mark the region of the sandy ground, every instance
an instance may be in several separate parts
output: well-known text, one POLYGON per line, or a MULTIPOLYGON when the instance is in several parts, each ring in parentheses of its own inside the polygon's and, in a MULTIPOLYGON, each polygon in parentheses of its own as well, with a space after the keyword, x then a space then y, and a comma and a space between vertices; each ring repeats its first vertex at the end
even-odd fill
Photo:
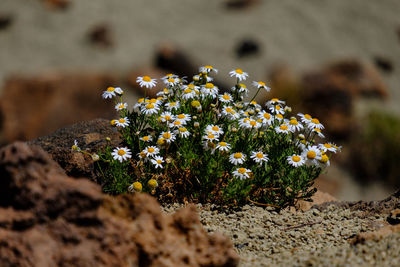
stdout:
MULTIPOLYGON (((51 71, 86 72, 101 71, 113 73, 126 73, 133 68, 152 65, 156 49, 164 42, 170 42, 183 50, 199 64, 211 64, 220 70, 219 79, 229 72, 233 68, 239 67, 250 73, 250 80, 266 80, 268 73, 276 63, 288 63, 295 71, 301 71, 318 68, 326 63, 344 58, 356 58, 373 65, 373 57, 378 56, 386 57, 393 63, 394 69, 391 74, 381 74, 390 91, 390 100, 384 105, 377 103, 373 106, 390 110, 400 114, 400 91, 398 87, 400 83, 400 39, 396 31, 400 28, 400 0, 367 1, 363 0, 310 0, 298 1, 294 0, 264 1, 246 9, 238 10, 229 10, 225 7, 226 1, 208 0, 199 1, 177 0, 172 1, 160 0, 147 1, 143 0, 98 0, 94 1, 72 0, 69 8, 63 11, 49 9, 39 0, 0 0, 0 15, 8 14, 14 18, 10 27, 0 32, 0 89, 6 78, 12 75, 42 74, 51 71), (107 49, 90 45, 87 39, 87 33, 94 26, 105 22, 110 25, 115 46, 107 49), (240 59, 235 56, 235 48, 243 38, 252 38, 260 44, 261 52, 257 55, 240 59)), ((369 190, 373 193, 366 199, 381 199, 389 192, 379 189, 379 185, 369 190)), ((342 199, 355 200, 365 196, 365 191, 357 193, 341 192, 342 199)), ((351 179, 344 174, 338 173, 345 184, 350 185, 343 188, 351 188, 351 179)), ((369 103, 360 108, 371 108, 369 103)))

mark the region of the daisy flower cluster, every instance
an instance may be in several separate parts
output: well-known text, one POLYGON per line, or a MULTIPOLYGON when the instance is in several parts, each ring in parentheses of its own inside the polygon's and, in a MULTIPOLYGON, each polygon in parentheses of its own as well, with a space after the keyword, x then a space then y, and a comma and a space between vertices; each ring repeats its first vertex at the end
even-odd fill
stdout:
POLYGON ((137 78, 138 85, 152 91, 157 84, 163 84, 164 89, 157 93, 157 98, 142 97, 131 108, 123 99, 123 89, 110 87, 102 95, 105 100, 112 99, 120 116, 111 121, 110 125, 118 130, 123 138, 123 145, 106 150, 101 157, 108 165, 105 173, 119 173, 117 177, 123 177, 124 183, 115 178, 109 180, 110 188, 119 186, 118 192, 126 190, 152 192, 157 195, 168 194, 174 201, 186 199, 197 201, 209 201, 213 200, 237 204, 251 202, 280 207, 294 204, 296 200, 310 197, 314 192, 312 185, 314 180, 325 167, 329 166, 331 157, 341 149, 336 144, 324 140, 323 125, 318 119, 308 114, 292 113, 292 109, 282 100, 273 97, 263 105, 254 101, 261 90, 269 93, 270 88, 265 81, 252 81, 249 86, 254 88, 255 93, 249 101, 245 101, 249 94, 247 82, 249 74, 238 67, 228 73, 235 83, 231 88, 219 88, 212 77, 218 70, 211 65, 201 67, 190 83, 186 78, 171 73, 157 79, 146 75, 137 78))

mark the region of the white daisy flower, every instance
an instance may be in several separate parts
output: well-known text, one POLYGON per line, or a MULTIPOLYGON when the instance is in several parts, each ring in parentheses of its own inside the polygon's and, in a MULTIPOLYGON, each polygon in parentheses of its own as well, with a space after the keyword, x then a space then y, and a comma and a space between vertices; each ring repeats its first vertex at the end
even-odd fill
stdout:
POLYGON ((126 109, 128 106, 128 104, 126 103, 119 103, 115 105, 115 109, 118 111, 123 110, 121 109, 126 109))
POLYGON ((306 114, 298 113, 298 115, 303 123, 308 124, 308 122, 310 122, 312 120, 312 116, 308 114, 306 114))
POLYGON ((246 80, 247 76, 248 78, 248 73, 242 71, 244 70, 240 69, 236 69, 231 71, 230 70, 229 75, 232 77, 236 77, 239 81, 246 80))
POLYGON ((102 97, 103 98, 105 99, 114 97, 115 95, 116 97, 116 91, 114 87, 108 87, 106 91, 103 92, 102 97))
POLYGON ((181 81, 179 78, 175 77, 170 77, 170 78, 163 80, 165 84, 171 87, 178 85, 181 81))
POLYGON ((159 168, 163 168, 162 164, 164 161, 163 157, 159 156, 155 156, 154 159, 151 159, 152 164, 154 165, 156 169, 159 168))
POLYGON ((148 157, 153 157, 159 154, 159 150, 160 151, 158 147, 154 146, 150 146, 146 147, 143 151, 147 156, 148 157))
POLYGON ((159 119, 163 122, 172 122, 175 118, 175 116, 170 112, 166 111, 166 112, 161 113, 159 119))
POLYGON ((335 153, 338 151, 338 147, 335 144, 331 143, 325 143, 323 144, 319 144, 318 147, 321 151, 325 152, 329 151, 335 153))
POLYGON ((74 151, 79 151, 77 152, 81 151, 81 149, 78 145, 78 144, 77 140, 74 140, 74 145, 72 145, 71 149, 74 151))
POLYGON ((160 138, 158 139, 163 138, 163 140, 167 143, 171 143, 171 142, 175 141, 176 137, 175 134, 169 131, 165 131, 167 132, 162 132, 159 137, 160 138))
POLYGON ((160 79, 164 82, 166 81, 170 78, 178 78, 178 75, 169 73, 170 74, 167 74, 163 77, 160 79))
POLYGON ((312 132, 316 134, 321 138, 325 138, 325 137, 322 133, 321 129, 317 128, 312 129, 312 132))
POLYGON ((128 118, 126 117, 122 118, 121 118, 116 121, 116 126, 125 128, 125 127, 129 125, 130 122, 128 118))
POLYGON ((219 73, 217 72, 219 71, 212 66, 210 65, 206 65, 201 67, 200 66, 199 71, 202 73, 211 73, 209 72, 214 71, 215 73, 219 73))
POLYGON ((129 149, 125 147, 116 147, 111 154, 112 155, 114 160, 119 160, 121 162, 127 160, 129 158, 131 158, 131 154, 130 149, 129 149))
POLYGON ((282 124, 280 125, 275 127, 275 131, 278 133, 282 133, 287 134, 290 132, 290 127, 286 124, 282 124))
POLYGON ((121 95, 125 92, 119 87, 115 87, 114 90, 116 94, 121 95))
POLYGON ((264 82, 260 81, 256 82, 258 81, 253 81, 252 85, 258 88, 258 89, 262 88, 266 90, 268 93, 271 90, 270 87, 267 86, 264 82))
POLYGON ((263 164, 261 163, 266 162, 268 162, 269 158, 263 153, 259 151, 258 152, 254 151, 253 151, 250 157, 257 163, 263 164))
POLYGON ((317 146, 309 146, 304 150, 302 154, 303 158, 307 159, 308 161, 309 162, 313 164, 317 164, 319 159, 321 158, 321 154, 322 154, 320 150, 319 150, 317 146))
POLYGON ((296 118, 293 117, 289 120, 288 125, 289 127, 291 132, 299 131, 304 128, 302 124, 298 122, 296 118))
POLYGON ((241 83, 239 83, 239 84, 231 88, 231 91, 234 92, 239 91, 240 95, 241 94, 247 95, 249 91, 247 88, 247 86, 241 83))
POLYGON ((317 128, 321 130, 325 128, 324 127, 319 121, 317 118, 312 118, 311 120, 307 122, 307 125, 309 129, 312 129, 317 128))
POLYGON ((287 160, 289 164, 295 167, 299 167, 305 164, 305 159, 300 155, 294 154, 292 155, 287 157, 287 160))
POLYGON ((191 120, 191 116, 188 114, 182 113, 178 115, 174 118, 177 120, 181 121, 185 123, 189 122, 191 120))
POLYGON ((179 128, 186 125, 186 121, 178 120, 176 120, 168 124, 168 127, 171 128, 179 128))
POLYGON ((158 113, 159 109, 159 106, 157 104, 149 103, 145 105, 141 108, 141 112, 145 114, 146 115, 152 115, 158 113))
POLYGON ((146 76, 141 76, 137 77, 136 82, 142 87, 151 88, 155 87, 157 83, 156 79, 152 79, 150 76, 144 75, 146 76))
POLYGON ((196 91, 200 90, 200 87, 195 85, 191 83, 186 85, 185 86, 184 84, 183 89, 190 89, 194 91, 196 91))
POLYGON ((145 99, 144 98, 140 98, 135 104, 133 108, 137 113, 141 107, 142 107, 145 102, 145 99))
POLYGON ((225 117, 229 117, 228 118, 233 120, 235 119, 238 119, 240 115, 238 114, 240 113, 236 112, 232 106, 226 106, 222 108, 222 111, 221 115, 225 117))
POLYGON ((224 151, 228 152, 231 148, 230 144, 223 141, 222 141, 217 144, 216 149, 218 149, 220 151, 224 151))
POLYGON ((233 98, 232 97, 229 93, 226 93, 222 95, 219 95, 219 100, 223 103, 228 103, 232 102, 233 98))
POLYGON ((261 105, 259 105, 256 101, 252 101, 248 103, 246 103, 247 105, 245 106, 249 106, 252 107, 256 109, 261 109, 261 105))
POLYGON ((164 89, 156 94, 158 96, 163 97, 167 96, 173 92, 173 91, 166 88, 164 88, 164 89))
POLYGON ((233 172, 234 177, 239 178, 241 180, 250 178, 251 171, 249 169, 243 168, 239 168, 234 171, 233 172))
POLYGON ((239 120, 239 126, 243 128, 250 129, 257 129, 261 127, 261 124, 257 121, 253 119, 248 118, 244 118, 239 120))
POLYGON ((271 125, 272 121, 273 120, 271 115, 265 111, 262 111, 258 113, 258 118, 261 119, 263 124, 267 125, 271 125))
POLYGON ((190 132, 186 129, 188 128, 183 127, 179 127, 178 130, 177 129, 174 133, 179 135, 180 137, 185 138, 189 137, 190 136, 190 132))
POLYGON ((276 105, 284 105, 285 103, 285 101, 280 100, 277 98, 272 98, 272 99, 266 102, 265 105, 266 106, 268 107, 276 105))
POLYGON ((147 162, 149 159, 149 158, 146 153, 144 149, 142 152, 141 150, 141 152, 137 154, 140 159, 143 160, 145 161, 143 162, 147 162))
POLYGON ((206 128, 206 132, 209 132, 214 134, 218 136, 223 134, 224 133, 222 129, 222 128, 217 125, 208 125, 206 128))
POLYGON ((192 99, 196 97, 197 97, 196 91, 189 88, 187 88, 183 90, 182 99, 187 100, 192 99))
POLYGON ((218 141, 218 135, 212 134, 207 134, 203 136, 203 139, 210 142, 217 141, 218 141))
POLYGON ((328 156, 325 153, 321 155, 321 157, 318 162, 320 163, 318 164, 322 167, 330 166, 330 161, 328 156))
POLYGON ((217 87, 212 83, 207 83, 202 87, 201 92, 204 98, 205 97, 210 96, 214 99, 218 94, 218 87, 217 87))
POLYGON ((276 120, 281 122, 282 120, 283 122, 284 118, 282 114, 278 114, 274 116, 274 120, 275 118, 276 120))
POLYGON ((151 135, 147 135, 139 138, 141 139, 139 140, 146 142, 151 142, 153 139, 151 135))
POLYGON ((246 155, 242 154, 244 153, 236 152, 238 153, 231 154, 229 158, 230 163, 231 163, 235 165, 242 164, 244 163, 246 159, 246 155))
POLYGON ((281 105, 277 104, 279 105, 274 105, 269 108, 270 112, 274 114, 283 114, 285 113, 284 109, 281 105))
POLYGON ((176 110, 180 108, 180 104, 179 101, 175 101, 177 102, 169 102, 165 104, 165 105, 167 109, 168 110, 173 111, 171 110, 176 110))

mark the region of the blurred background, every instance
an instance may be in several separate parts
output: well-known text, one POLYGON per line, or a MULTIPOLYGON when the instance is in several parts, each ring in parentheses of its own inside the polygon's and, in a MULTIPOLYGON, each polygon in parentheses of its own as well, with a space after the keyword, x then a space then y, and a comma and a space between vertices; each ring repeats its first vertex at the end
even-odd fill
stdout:
POLYGON ((126 98, 131 105, 143 93, 135 82, 137 76, 147 74, 153 77, 161 77, 170 72, 183 76, 191 77, 201 65, 212 65, 219 70, 216 83, 222 88, 230 88, 234 81, 227 75, 231 69, 241 68, 250 74, 247 84, 254 80, 264 80, 274 89, 268 94, 263 92, 257 100, 263 103, 273 97, 280 97, 297 112, 308 113, 319 118, 326 127, 325 133, 329 140, 343 146, 342 152, 335 157, 331 167, 315 182, 317 187, 343 200, 369 200, 382 199, 400 187, 400 178, 397 167, 400 157, 400 0, 367 1, 363 0, 279 0, 205 0, 199 1, 177 0, 112 0, 0 0, 0 141, 2 145, 18 140, 31 140, 67 125, 100 117, 111 119, 115 116, 112 103, 101 100, 101 93, 108 86, 121 86, 127 93, 126 98))

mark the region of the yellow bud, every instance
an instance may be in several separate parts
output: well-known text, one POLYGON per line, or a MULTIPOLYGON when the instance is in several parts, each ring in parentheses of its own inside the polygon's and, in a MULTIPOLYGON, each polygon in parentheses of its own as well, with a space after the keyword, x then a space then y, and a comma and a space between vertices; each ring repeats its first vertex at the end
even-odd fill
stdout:
POLYGON ((147 184, 150 189, 153 190, 158 187, 158 184, 156 180, 154 179, 150 179, 147 184))

